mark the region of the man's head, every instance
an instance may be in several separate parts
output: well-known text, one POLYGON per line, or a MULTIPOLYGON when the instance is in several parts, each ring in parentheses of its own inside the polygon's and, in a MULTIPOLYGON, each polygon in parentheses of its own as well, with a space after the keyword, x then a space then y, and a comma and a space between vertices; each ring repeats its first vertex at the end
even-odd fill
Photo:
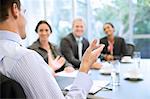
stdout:
POLYGON ((25 19, 22 12, 23 12, 23 8, 22 10, 20 0, 0 0, 0 30, 7 30, 12 32, 19 33, 19 34, 23 40, 26 36, 25 29, 25 19))
POLYGON ((84 19, 78 18, 74 20, 72 26, 73 30, 73 34, 77 37, 78 37, 78 38, 83 36, 85 29, 85 22, 82 20, 84 19))

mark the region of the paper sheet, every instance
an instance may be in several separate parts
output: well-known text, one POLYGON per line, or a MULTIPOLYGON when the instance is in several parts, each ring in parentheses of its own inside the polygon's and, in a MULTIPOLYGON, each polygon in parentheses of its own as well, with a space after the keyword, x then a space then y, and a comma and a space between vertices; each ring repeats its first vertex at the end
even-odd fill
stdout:
MULTIPOLYGON (((90 94, 94 94, 109 84, 109 81, 103 80, 93 80, 93 84, 89 92, 90 94)), ((70 90, 70 89, 72 86, 72 84, 68 86, 64 89, 66 90, 70 90)))
MULTIPOLYGON (((76 70, 70 73, 66 73, 68 72, 63 71, 56 73, 55 76, 59 76, 68 77, 74 77, 74 79, 77 75, 79 71, 80 70, 76 70)), ((92 71, 89 71, 89 75, 91 72, 92 71)))
POLYGON ((64 71, 59 72, 54 75, 58 76, 69 77, 76 77, 79 71, 77 70, 74 71, 70 73, 68 73, 64 71))

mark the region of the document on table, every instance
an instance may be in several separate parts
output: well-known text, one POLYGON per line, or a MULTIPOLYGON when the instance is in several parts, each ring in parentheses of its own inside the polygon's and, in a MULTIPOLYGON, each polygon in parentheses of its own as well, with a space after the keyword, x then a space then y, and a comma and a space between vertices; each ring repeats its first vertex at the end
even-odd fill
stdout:
MULTIPOLYGON (((64 71, 59 72, 54 75, 56 76, 60 76, 67 77, 71 77, 75 78, 77 75, 79 71, 80 70, 76 70, 70 73, 68 73, 64 71)), ((90 70, 88 74, 92 73, 91 72, 90 70)))
MULTIPOLYGON (((93 84, 89 92, 89 94, 94 94, 101 90, 102 89, 109 84, 109 81, 103 80, 93 80, 93 84)), ((65 86, 65 90, 68 90, 69 91, 72 86, 72 84, 70 85, 66 87, 65 86)))

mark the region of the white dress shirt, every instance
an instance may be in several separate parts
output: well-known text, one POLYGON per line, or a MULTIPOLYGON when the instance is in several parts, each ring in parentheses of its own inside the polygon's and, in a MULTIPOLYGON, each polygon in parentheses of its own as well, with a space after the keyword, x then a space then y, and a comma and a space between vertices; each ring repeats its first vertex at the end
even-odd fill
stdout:
POLYGON ((0 72, 8 77, 13 79, 19 82, 22 86, 28 99, 65 99, 63 98, 70 99, 85 99, 92 85, 92 82, 89 77, 86 73, 82 73, 80 72, 75 80, 72 88, 70 92, 64 97, 56 81, 50 71, 50 67, 48 66, 40 55, 34 51, 27 49, 24 47, 20 45, 22 45, 21 43, 22 41, 20 37, 17 33, 13 33, 8 31, 4 31, 0 30, 0 72))

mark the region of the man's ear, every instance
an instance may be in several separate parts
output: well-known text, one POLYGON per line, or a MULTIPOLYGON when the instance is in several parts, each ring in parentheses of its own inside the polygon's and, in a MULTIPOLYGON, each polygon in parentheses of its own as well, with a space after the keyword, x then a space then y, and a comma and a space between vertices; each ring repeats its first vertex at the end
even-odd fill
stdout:
POLYGON ((18 7, 16 3, 13 3, 12 7, 11 8, 12 15, 16 20, 19 15, 19 11, 20 12, 18 7))
POLYGON ((113 27, 113 32, 115 32, 115 29, 113 27))

